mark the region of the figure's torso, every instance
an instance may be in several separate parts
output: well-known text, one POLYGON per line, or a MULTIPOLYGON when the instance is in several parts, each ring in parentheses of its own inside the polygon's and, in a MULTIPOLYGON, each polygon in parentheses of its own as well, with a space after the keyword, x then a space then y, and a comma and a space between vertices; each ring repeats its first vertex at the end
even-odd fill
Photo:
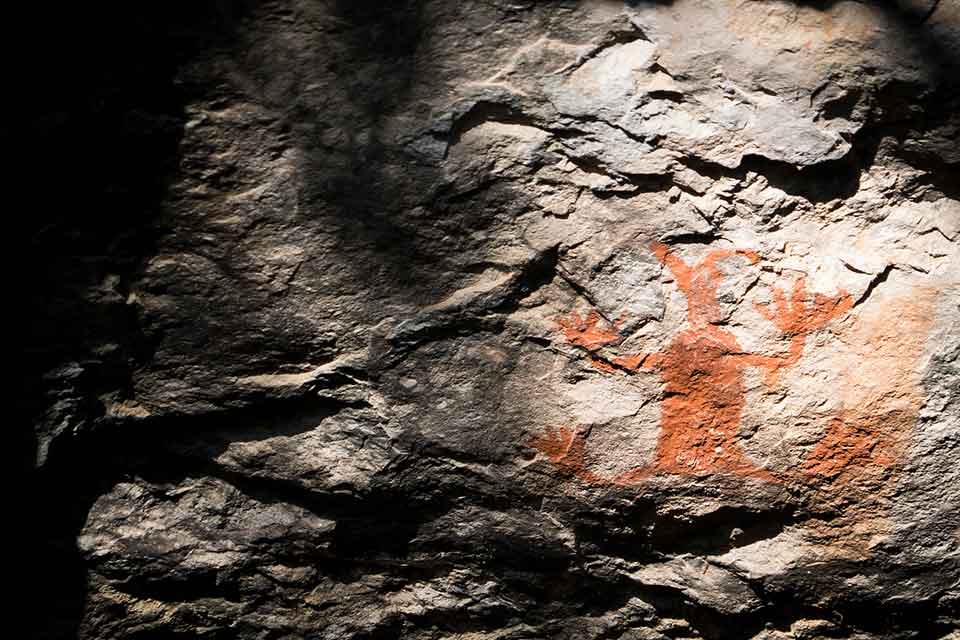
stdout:
POLYGON ((661 373, 665 383, 665 396, 661 406, 661 432, 654 466, 663 471, 677 473, 704 473, 753 467, 744 458, 737 441, 744 396, 741 368, 733 356, 742 352, 733 334, 711 327, 704 329, 692 328, 678 334, 663 354, 661 373))

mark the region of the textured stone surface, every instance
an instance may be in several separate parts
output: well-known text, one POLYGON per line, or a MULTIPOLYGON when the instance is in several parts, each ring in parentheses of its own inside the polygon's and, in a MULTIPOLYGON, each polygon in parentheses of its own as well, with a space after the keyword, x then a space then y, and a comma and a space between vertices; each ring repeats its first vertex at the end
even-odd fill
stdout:
POLYGON ((55 16, 54 45, 18 83, 24 89, 4 135, 25 148, 16 183, 42 204, 15 223, 25 251, 17 417, 25 478, 23 554, 35 560, 21 592, 44 610, 29 620, 36 637, 125 638, 773 639, 954 637, 960 621, 960 201, 957 142, 960 5, 952 0, 895 3, 762 1, 278 0, 72 11, 55 16))

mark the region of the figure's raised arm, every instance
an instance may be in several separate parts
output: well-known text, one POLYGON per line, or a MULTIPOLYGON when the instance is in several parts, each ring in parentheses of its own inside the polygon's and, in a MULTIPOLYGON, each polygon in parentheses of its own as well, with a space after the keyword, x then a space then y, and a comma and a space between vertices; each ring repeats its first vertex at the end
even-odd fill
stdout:
POLYGON ((791 298, 788 302, 785 290, 778 288, 773 289, 773 309, 768 305, 755 304, 756 309, 766 318, 772 322, 786 335, 805 335, 824 326, 829 321, 844 314, 852 308, 853 301, 851 296, 842 290, 834 297, 817 294, 811 298, 807 293, 805 278, 801 277, 794 282, 791 298))
POLYGON ((672 273, 677 282, 678 287, 685 291, 688 288, 693 276, 693 269, 689 266, 680 258, 670 250, 668 246, 659 242, 655 242, 651 244, 651 249, 660 262, 668 268, 672 273))
POLYGON ((717 261, 730 257, 737 256, 742 256, 746 258, 753 264, 757 264, 760 260, 759 254, 755 251, 747 249, 718 249, 710 252, 701 264, 714 269, 717 261))
POLYGON ((773 288, 773 305, 754 304, 759 313, 772 322, 786 336, 790 337, 790 347, 787 353, 774 356, 743 354, 736 357, 741 364, 766 369, 767 383, 773 383, 781 369, 795 365, 800 359, 804 351, 807 334, 825 326, 827 322, 844 314, 852 307, 853 301, 851 296, 844 291, 833 297, 817 294, 811 298, 807 293, 805 279, 801 277, 795 280, 789 301, 785 291, 780 288, 773 288))
POLYGON ((621 340, 618 321, 612 323, 605 321, 595 309, 582 316, 575 311, 564 317, 558 318, 555 322, 563 334, 567 343, 594 352, 602 347, 617 343, 621 340))

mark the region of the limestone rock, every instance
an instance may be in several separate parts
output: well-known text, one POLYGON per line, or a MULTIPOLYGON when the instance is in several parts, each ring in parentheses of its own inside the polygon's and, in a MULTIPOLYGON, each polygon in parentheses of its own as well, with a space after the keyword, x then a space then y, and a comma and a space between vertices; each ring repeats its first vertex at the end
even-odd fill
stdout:
POLYGON ((24 475, 21 552, 33 565, 14 589, 43 611, 26 625, 38 638, 442 639, 893 639, 954 637, 960 624, 960 109, 960 4, 952 0, 880 2, 528 0, 275 0, 202 2, 68 9, 10 24, 43 24, 51 49, 13 81, 7 138, 22 149, 10 184, 37 204, 15 212, 15 243, 25 249, 14 277, 22 346, 15 361, 19 469, 24 475))

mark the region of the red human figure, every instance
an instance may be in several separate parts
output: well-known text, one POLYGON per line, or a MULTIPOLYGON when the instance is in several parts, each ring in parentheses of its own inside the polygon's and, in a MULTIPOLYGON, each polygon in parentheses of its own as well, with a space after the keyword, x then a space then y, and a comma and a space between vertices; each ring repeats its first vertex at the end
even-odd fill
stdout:
POLYGON ((658 242, 651 249, 673 275, 678 288, 688 300, 687 325, 661 353, 615 357, 608 360, 598 357, 599 350, 618 341, 617 327, 601 327, 597 315, 561 321, 567 341, 588 351, 598 368, 634 372, 646 370, 658 371, 664 383, 660 429, 657 447, 651 463, 607 479, 589 470, 586 461, 586 441, 589 430, 561 428, 536 438, 530 443, 564 471, 590 483, 632 484, 654 474, 670 474, 704 476, 720 473, 774 480, 774 475, 750 462, 737 441, 744 400, 743 370, 749 366, 764 369, 769 383, 773 381, 779 371, 800 361, 808 334, 850 309, 853 300, 844 291, 835 297, 807 295, 804 278, 795 281, 789 301, 784 290, 774 289, 773 308, 758 306, 758 310, 791 339, 788 352, 773 356, 744 353, 734 335, 719 325, 723 318, 716 293, 723 276, 717 261, 739 255, 755 263, 760 259, 755 252, 744 250, 714 250, 692 267, 658 242))

